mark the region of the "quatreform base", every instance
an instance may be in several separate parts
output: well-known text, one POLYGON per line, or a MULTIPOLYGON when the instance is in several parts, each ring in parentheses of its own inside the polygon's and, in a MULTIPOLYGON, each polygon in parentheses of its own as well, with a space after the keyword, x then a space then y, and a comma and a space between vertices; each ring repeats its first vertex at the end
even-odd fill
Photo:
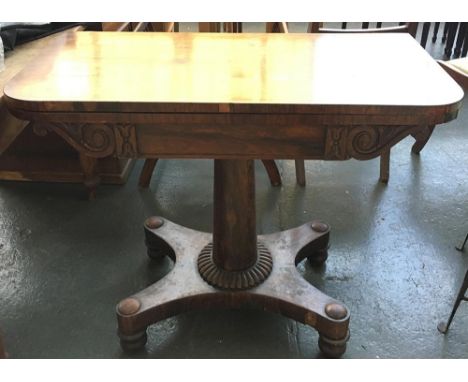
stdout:
POLYGON ((128 351, 137 351, 145 346, 147 339, 146 331, 148 326, 165 319, 190 310, 217 308, 235 308, 252 307, 278 313, 315 328, 319 334, 318 345, 326 357, 339 357, 346 351, 346 344, 349 338, 349 311, 343 304, 327 296, 306 281, 295 267, 306 258, 314 265, 322 264, 326 260, 329 237, 329 226, 320 222, 311 222, 290 230, 257 237, 257 260, 246 269, 233 271, 220 268, 213 253, 213 235, 186 228, 159 217, 153 217, 146 220, 144 225, 148 254, 152 259, 168 255, 175 263, 174 268, 162 279, 140 292, 121 301, 117 306, 118 332, 123 350, 128 351))

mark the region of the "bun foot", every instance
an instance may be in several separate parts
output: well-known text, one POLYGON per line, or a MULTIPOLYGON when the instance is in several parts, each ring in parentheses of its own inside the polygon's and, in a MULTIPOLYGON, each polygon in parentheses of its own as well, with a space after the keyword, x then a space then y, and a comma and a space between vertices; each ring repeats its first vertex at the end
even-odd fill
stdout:
POLYGON ((328 358, 339 358, 346 352, 347 342, 349 338, 349 330, 348 335, 344 339, 338 340, 334 340, 322 335, 319 336, 318 345, 322 353, 328 358))
POLYGON ((159 234, 160 230, 164 227, 164 219, 157 216, 147 218, 144 224, 145 240, 145 244, 147 248, 147 254, 150 259, 157 260, 161 259, 167 256, 171 258, 171 259, 175 259, 175 254, 173 250, 169 244, 165 240, 161 238, 159 234))
POLYGON ((318 267, 322 266, 326 261, 328 257, 328 251, 327 249, 324 249, 320 250, 316 250, 313 254, 308 256, 307 258, 311 266, 318 267))
POLYGON ((146 328, 144 331, 131 335, 124 335, 119 332, 120 342, 121 347, 124 352, 129 353, 134 353, 143 350, 146 344, 147 340, 146 328))

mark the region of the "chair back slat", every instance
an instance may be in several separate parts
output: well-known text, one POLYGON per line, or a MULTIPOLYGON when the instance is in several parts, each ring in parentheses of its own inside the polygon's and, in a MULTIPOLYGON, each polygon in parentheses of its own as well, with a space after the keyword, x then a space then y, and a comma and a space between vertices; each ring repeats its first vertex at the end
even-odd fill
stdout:
POLYGON ((242 33, 242 23, 240 22, 224 22, 223 25, 223 31, 227 33, 242 33))
POLYGON ((418 23, 414 23, 408 22, 400 23, 396 26, 383 27, 381 21, 377 23, 375 28, 370 28, 368 22, 362 24, 362 28, 353 28, 347 29, 347 23, 343 22, 341 25, 341 29, 337 28, 324 28, 323 23, 317 22, 310 22, 307 31, 309 33, 396 33, 400 32, 404 33, 408 33, 415 37, 417 31, 418 23))
POLYGON ((199 32, 207 32, 216 33, 221 32, 221 23, 219 22, 200 22, 198 23, 199 27, 199 32))
POLYGON ((408 32, 408 26, 404 25, 406 26, 400 26, 380 28, 358 29, 343 29, 323 28, 319 29, 319 33, 399 33, 399 32, 403 33, 408 32))
POLYGON ((105 31, 121 32, 125 31, 132 32, 138 32, 147 30, 148 26, 149 23, 145 22, 103 22, 102 25, 102 30, 105 31))
POLYGON ((137 22, 135 23, 131 23, 131 29, 133 32, 137 32, 146 31, 149 23, 145 22, 137 22))
POLYGON ((174 22, 152 22, 148 24, 148 29, 149 31, 160 32, 177 32, 178 30, 178 23, 174 22))
POLYGON ((267 22, 266 25, 266 32, 269 33, 289 33, 287 22, 267 22))

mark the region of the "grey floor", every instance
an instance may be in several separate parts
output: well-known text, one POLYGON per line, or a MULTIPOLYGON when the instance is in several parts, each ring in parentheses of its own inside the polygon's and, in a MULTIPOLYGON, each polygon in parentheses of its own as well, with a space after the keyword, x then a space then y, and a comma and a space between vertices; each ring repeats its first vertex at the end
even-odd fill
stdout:
MULTIPOLYGON (((293 161, 277 161, 283 175, 283 187, 272 188, 261 165, 257 165, 257 204, 258 232, 265 233, 291 228, 314 219, 324 220, 332 226, 330 256, 325 267, 316 270, 303 263, 298 267, 306 279, 329 295, 346 303, 351 311, 351 336, 345 358, 468 358, 468 303, 462 304, 448 334, 444 337, 435 329, 439 320, 447 317, 468 265, 468 252, 460 253, 454 249, 468 231, 468 105, 464 105, 457 120, 438 127, 420 156, 410 154, 412 138, 405 139, 392 150, 390 183, 386 186, 378 183, 379 160, 338 162, 306 161, 307 185, 304 189, 295 184, 293 161)), ((0 182, 0 326, 11 358, 111 358, 128 357, 121 352, 116 334, 115 306, 117 302, 163 277, 172 267, 170 260, 154 262, 146 258, 142 223, 147 216, 158 214, 195 229, 211 231, 213 168, 210 160, 164 160, 159 163, 149 189, 140 191, 136 183, 143 162, 138 162, 126 186, 100 186, 96 202, 84 200, 82 185, 8 182, 0 182)), ((259 311, 220 311, 190 312, 150 326, 147 349, 135 357, 155 358, 320 358, 317 344, 318 336, 314 329, 277 315, 259 311)))

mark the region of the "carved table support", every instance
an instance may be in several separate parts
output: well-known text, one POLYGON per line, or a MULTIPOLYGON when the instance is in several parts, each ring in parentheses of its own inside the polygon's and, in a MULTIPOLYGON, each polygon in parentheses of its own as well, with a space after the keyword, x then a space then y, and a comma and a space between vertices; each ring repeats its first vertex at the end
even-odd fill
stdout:
POLYGON ((215 180, 214 187, 213 246, 213 261, 216 266, 224 270, 235 272, 247 269, 254 265, 257 259, 257 246, 255 200, 255 190, 254 165, 252 160, 214 160, 214 176, 215 180))
POLYGON ((144 226, 148 255, 153 258, 167 255, 176 262, 174 268, 166 277, 142 291, 122 301, 116 306, 120 340, 124 350, 130 351, 142 348, 147 341, 146 328, 156 322, 189 310, 218 307, 227 308, 255 307, 284 315, 315 328, 320 333, 319 346, 325 355, 332 357, 341 356, 345 351, 349 333, 349 311, 343 304, 325 295, 307 282, 296 269, 297 264, 307 258, 315 265, 320 265, 326 260, 329 237, 329 226, 320 222, 307 223, 297 228, 273 234, 257 236, 255 228, 255 197, 253 160, 215 160, 215 192, 214 231, 213 235, 188 229, 159 217, 148 218, 144 226))
POLYGON ((96 173, 96 169, 97 159, 113 155, 120 157, 133 158, 137 156, 136 137, 135 126, 128 124, 105 124, 83 123, 51 123, 53 124, 38 125, 34 127, 37 134, 44 134, 49 130, 53 131, 59 135, 68 143, 79 152, 80 161, 84 176, 84 184, 88 192, 89 199, 95 199, 96 195, 96 190, 99 184, 100 180, 96 173))

